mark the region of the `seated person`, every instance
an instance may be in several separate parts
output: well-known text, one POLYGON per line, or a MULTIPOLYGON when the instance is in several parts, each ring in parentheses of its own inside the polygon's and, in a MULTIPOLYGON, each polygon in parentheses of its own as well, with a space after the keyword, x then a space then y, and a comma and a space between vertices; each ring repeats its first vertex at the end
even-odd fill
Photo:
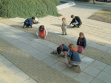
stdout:
POLYGON ((29 27, 30 26, 33 30, 32 26, 33 22, 35 19, 35 17, 31 17, 33 18, 28 18, 24 21, 24 25, 23 28, 29 27))
POLYGON ((38 19, 38 18, 35 17, 35 19, 33 23, 36 24, 40 23, 38 19))
POLYGON ((75 27, 79 28, 79 27, 82 23, 81 19, 77 16, 71 15, 72 20, 70 24, 69 25, 71 25, 71 24, 74 25, 73 28, 75 27))
POLYGON ((81 72, 80 66, 79 65, 81 61, 78 53, 77 54, 77 50, 75 49, 73 44, 71 44, 67 47, 69 48, 67 55, 68 63, 69 68, 70 67, 74 66, 74 70, 79 73, 81 72))
POLYGON ((67 55, 66 54, 68 50, 68 47, 63 44, 59 46, 59 48, 58 46, 56 50, 51 52, 51 54, 57 54, 58 57, 60 53, 63 52, 64 52, 64 59, 67 55))
POLYGON ((38 38, 42 37, 42 38, 46 39, 46 37, 48 33, 48 32, 44 26, 45 25, 41 25, 37 31, 36 30, 36 34, 38 38))

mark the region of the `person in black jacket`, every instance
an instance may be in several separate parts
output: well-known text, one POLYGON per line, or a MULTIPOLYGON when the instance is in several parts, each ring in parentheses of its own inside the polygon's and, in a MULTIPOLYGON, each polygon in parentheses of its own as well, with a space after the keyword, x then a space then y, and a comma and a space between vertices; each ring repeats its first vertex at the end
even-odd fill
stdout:
POLYGON ((82 23, 82 22, 79 16, 77 16, 71 15, 72 20, 70 24, 69 25, 71 25, 71 24, 74 25, 73 28, 75 27, 79 28, 79 27, 82 23))
POLYGON ((80 53, 84 53, 84 50, 86 46, 86 39, 83 32, 80 32, 79 35, 79 37, 77 41, 78 49, 79 54, 80 53))

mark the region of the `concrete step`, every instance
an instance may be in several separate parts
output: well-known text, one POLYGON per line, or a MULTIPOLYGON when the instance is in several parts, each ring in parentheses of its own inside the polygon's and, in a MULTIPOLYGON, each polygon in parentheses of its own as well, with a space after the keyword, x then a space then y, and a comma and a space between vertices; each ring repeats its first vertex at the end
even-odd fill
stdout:
POLYGON ((65 8, 76 5, 74 2, 70 1, 64 4, 58 5, 57 8, 59 10, 65 8))

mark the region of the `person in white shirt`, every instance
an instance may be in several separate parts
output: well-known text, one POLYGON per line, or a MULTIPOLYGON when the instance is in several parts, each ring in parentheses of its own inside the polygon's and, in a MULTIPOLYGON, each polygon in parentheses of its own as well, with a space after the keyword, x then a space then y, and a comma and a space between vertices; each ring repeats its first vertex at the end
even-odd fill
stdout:
POLYGON ((38 38, 42 37, 42 38, 46 39, 46 37, 48 33, 47 29, 45 29, 47 28, 43 26, 45 25, 41 25, 36 32, 36 34, 38 38))

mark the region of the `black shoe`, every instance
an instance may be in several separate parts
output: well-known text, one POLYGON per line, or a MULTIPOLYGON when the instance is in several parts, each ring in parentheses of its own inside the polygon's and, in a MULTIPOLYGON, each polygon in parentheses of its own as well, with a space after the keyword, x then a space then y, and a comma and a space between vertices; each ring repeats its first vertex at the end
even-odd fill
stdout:
POLYGON ((79 25, 77 25, 77 28, 79 28, 79 25))
POLYGON ((75 28, 76 26, 75 25, 71 28, 75 28))

